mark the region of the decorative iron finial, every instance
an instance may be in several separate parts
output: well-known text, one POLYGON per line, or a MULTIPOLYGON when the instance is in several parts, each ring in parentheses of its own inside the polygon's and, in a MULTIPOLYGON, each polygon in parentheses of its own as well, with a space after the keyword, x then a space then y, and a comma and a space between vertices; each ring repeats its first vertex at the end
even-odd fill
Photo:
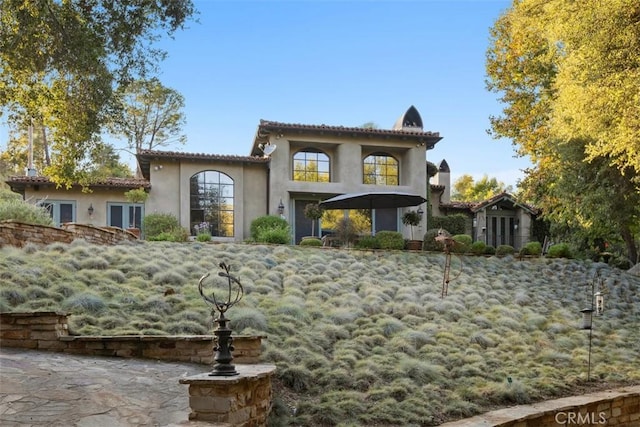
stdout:
POLYGON ((222 261, 218 266, 225 271, 218 272, 218 276, 227 278, 228 282, 228 296, 226 301, 222 302, 217 300, 214 293, 209 297, 204 294, 203 287, 203 283, 210 275, 210 273, 206 273, 199 281, 199 292, 203 299, 222 315, 230 308, 242 299, 244 290, 239 280, 229 273, 231 267, 222 261), (236 294, 234 298, 232 298, 232 287, 234 283, 238 286, 236 294))
POLYGON ((229 273, 231 267, 222 261, 218 266, 223 270, 217 275, 228 279, 228 294, 225 301, 221 301, 217 299, 214 292, 209 296, 205 295, 203 288, 204 280, 210 276, 209 272, 200 278, 198 287, 201 296, 207 303, 213 306, 212 314, 215 318, 216 311, 220 314, 213 320, 218 325, 214 331, 216 339, 215 353, 214 358, 215 362, 213 370, 210 374, 212 376, 231 376, 239 374, 232 363, 233 358, 232 353, 234 349, 232 345, 233 338, 231 336, 232 331, 227 325, 228 320, 224 315, 226 311, 242 299, 244 291, 240 281, 229 273), (234 296, 233 288, 234 284, 238 286, 234 296))

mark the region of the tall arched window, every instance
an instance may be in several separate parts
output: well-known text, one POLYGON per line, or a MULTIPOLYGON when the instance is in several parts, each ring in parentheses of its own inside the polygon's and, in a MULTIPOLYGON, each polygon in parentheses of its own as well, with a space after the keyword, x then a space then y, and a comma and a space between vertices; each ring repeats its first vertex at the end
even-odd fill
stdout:
POLYGON ((363 184, 388 185, 399 185, 399 172, 398 161, 393 157, 384 153, 375 153, 366 157, 363 162, 363 184))
POLYGON ((190 180, 190 217, 191 233, 195 235, 199 233, 208 231, 212 236, 225 237, 234 237, 234 186, 233 179, 226 174, 216 171, 204 171, 192 176, 190 180))
POLYGON ((305 149, 295 153, 293 156, 293 180, 296 181, 319 182, 330 182, 330 160, 328 155, 316 149, 305 149))

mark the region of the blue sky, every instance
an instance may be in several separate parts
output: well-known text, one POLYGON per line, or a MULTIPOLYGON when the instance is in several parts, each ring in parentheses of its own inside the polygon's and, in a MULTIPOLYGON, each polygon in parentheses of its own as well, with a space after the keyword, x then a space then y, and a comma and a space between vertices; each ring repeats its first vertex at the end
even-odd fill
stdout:
POLYGON ((485 55, 489 38, 489 28, 511 2, 502 0, 388 1, 204 1, 196 1, 199 23, 190 23, 189 28, 161 44, 170 54, 162 65, 161 81, 185 95, 188 143, 180 151, 248 155, 260 119, 294 123, 357 126, 373 121, 381 128, 391 128, 397 118, 414 104, 422 116, 425 130, 439 132, 444 137, 427 156, 435 164, 446 158, 454 179, 465 172, 479 179, 485 173, 513 186, 522 175, 521 169, 529 166, 528 160, 515 158, 510 140, 493 140, 486 132, 489 127, 489 116, 499 114, 502 108, 495 94, 485 90, 485 55))
POLYGON ((187 29, 158 44, 169 53, 161 67, 160 78, 164 85, 179 91, 185 98, 187 145, 168 148, 188 152, 248 155, 260 119, 292 123, 356 126, 371 122, 388 129, 413 104, 421 113, 425 130, 438 132, 444 137, 428 155, 428 160, 437 164, 445 158, 452 169, 452 180, 465 173, 480 179, 484 173, 513 186, 523 175, 521 170, 529 166, 528 160, 515 158, 510 140, 495 141, 487 133, 489 116, 499 114, 502 108, 495 95, 485 89, 485 54, 489 38, 488 29, 511 2, 503 0, 326 1, 235 1, 195 0, 199 22, 190 22, 187 29))

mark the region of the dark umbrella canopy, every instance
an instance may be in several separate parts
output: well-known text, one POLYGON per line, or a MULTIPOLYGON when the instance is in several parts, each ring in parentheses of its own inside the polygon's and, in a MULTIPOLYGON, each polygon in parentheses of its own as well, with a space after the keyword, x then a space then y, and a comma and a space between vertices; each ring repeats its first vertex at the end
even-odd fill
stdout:
POLYGON ((368 192, 364 193, 353 193, 340 195, 320 202, 320 205, 326 209, 372 209, 395 208, 414 206, 419 205, 427 201, 424 197, 418 195, 400 192, 368 192))

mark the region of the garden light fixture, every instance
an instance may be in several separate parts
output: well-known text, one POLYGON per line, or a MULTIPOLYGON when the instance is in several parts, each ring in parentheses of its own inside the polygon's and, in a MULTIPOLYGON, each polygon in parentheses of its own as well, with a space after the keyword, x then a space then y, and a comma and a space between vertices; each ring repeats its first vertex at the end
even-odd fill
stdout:
POLYGON ((588 288, 587 293, 590 304, 590 307, 581 310, 582 316, 582 329, 589 330, 588 362, 588 368, 587 381, 590 381, 591 365, 592 341, 593 321, 593 313, 595 312, 596 316, 602 316, 604 309, 604 296, 603 292, 604 286, 604 282, 600 277, 599 271, 598 273, 597 271, 594 277, 590 284, 586 284, 588 288), (599 290, 595 293, 596 283, 598 286, 599 290))
POLYGON ((203 289, 203 283, 205 279, 209 277, 209 273, 205 274, 199 281, 199 292, 203 299, 209 304, 213 306, 212 316, 216 316, 216 310, 220 315, 213 321, 218 324, 214 332, 215 337, 214 358, 215 363, 210 376, 234 376, 239 374, 232 363, 233 358, 232 354, 233 348, 232 343, 233 339, 231 335, 232 331, 226 324, 230 321, 224 315, 226 311, 241 300, 243 296, 243 288, 239 280, 230 274, 230 266, 222 262, 218 265, 223 271, 219 272, 217 276, 226 278, 228 282, 228 292, 226 300, 222 301, 218 300, 213 292, 210 297, 205 295, 203 289), (232 288, 236 285, 235 296, 232 288))

